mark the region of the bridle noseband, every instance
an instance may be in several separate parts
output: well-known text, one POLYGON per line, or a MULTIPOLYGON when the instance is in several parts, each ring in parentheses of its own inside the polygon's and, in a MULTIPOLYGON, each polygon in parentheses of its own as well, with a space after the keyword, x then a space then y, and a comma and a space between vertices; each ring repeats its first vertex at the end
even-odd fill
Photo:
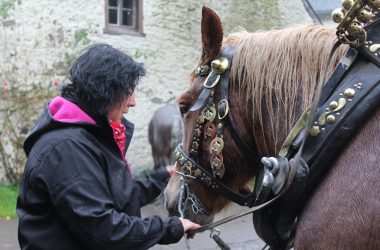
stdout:
POLYGON ((195 125, 189 152, 189 154, 185 153, 181 144, 177 148, 175 152, 176 160, 181 167, 181 171, 184 176, 190 176, 199 181, 220 195, 242 206, 253 206, 255 199, 254 193, 247 194, 243 194, 234 191, 221 182, 225 172, 224 162, 223 158, 224 140, 223 136, 224 128, 228 129, 232 138, 239 148, 240 151, 249 159, 252 164, 260 164, 260 160, 256 148, 251 148, 247 146, 235 128, 233 121, 229 113, 228 91, 229 83, 229 76, 234 47, 229 46, 220 53, 219 57, 211 62, 211 72, 209 65, 201 65, 195 72, 197 76, 203 76, 208 75, 204 83, 204 88, 195 103, 188 111, 193 112, 198 111, 198 117, 195 125), (211 172, 204 167, 198 164, 198 158, 203 152, 201 146, 206 141, 210 141, 208 151, 210 156, 209 161, 211 168, 211 172), (218 90, 220 99, 217 105, 214 100, 215 95, 218 90))

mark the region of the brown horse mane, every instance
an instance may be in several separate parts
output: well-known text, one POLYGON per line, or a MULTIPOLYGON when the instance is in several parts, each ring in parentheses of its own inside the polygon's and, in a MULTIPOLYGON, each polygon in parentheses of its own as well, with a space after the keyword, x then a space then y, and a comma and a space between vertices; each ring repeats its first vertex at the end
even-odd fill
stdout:
MULTIPOLYGON (((247 109, 251 111, 252 124, 258 123, 263 130, 266 125, 263 112, 267 112, 268 122, 277 151, 281 145, 278 137, 280 126, 285 126, 285 131, 289 132, 296 121, 296 111, 304 110, 311 104, 316 84, 321 80, 323 72, 327 64, 329 53, 336 40, 335 29, 316 25, 305 25, 299 27, 253 33, 242 31, 231 34, 225 39, 224 44, 232 44, 236 46, 233 57, 230 81, 238 84, 241 93, 246 93, 247 104, 255 108, 247 109)), ((346 49, 342 46, 332 59, 332 63, 327 72, 328 77, 332 72, 334 67, 346 49)), ((264 148, 269 147, 264 140, 264 148)))

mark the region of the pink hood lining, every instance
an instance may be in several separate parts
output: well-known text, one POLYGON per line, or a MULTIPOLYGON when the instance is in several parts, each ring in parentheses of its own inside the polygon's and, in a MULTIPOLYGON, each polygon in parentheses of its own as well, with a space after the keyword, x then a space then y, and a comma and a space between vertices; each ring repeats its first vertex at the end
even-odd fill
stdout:
POLYGON ((85 122, 96 125, 95 121, 75 104, 63 98, 63 97, 58 96, 54 98, 53 98, 51 102, 49 104, 49 110, 53 119, 59 122, 72 123, 85 122))

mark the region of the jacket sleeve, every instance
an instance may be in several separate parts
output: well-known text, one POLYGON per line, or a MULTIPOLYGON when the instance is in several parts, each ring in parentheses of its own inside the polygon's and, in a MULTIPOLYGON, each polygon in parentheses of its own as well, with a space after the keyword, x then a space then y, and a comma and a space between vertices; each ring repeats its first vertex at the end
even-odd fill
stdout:
POLYGON ((139 191, 140 205, 143 206, 147 205, 147 204, 152 202, 159 194, 161 194, 166 185, 168 180, 170 176, 166 169, 161 167, 162 168, 155 169, 149 172, 145 179, 140 179, 135 181, 135 185, 136 187, 139 191))
POLYGON ((63 221, 83 245, 90 249, 146 249, 158 243, 167 244, 178 242, 184 233, 183 227, 178 217, 171 217, 164 219, 157 216, 151 216, 144 219, 116 211, 111 192, 108 187, 106 178, 98 154, 82 142, 75 140, 67 140, 57 145, 46 157, 42 165, 43 175, 49 190, 49 195, 56 211, 63 221))

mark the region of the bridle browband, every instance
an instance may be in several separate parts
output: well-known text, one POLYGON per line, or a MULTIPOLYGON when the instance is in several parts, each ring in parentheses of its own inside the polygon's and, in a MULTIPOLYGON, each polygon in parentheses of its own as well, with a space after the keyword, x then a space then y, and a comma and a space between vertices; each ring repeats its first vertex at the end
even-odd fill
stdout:
POLYGON ((204 88, 198 98, 194 105, 190 108, 189 112, 194 112, 198 111, 198 117, 196 122, 190 147, 189 154, 186 154, 181 143, 176 149, 175 154, 177 161, 181 167, 181 171, 184 176, 190 176, 210 188, 218 194, 240 205, 245 206, 252 207, 256 197, 254 193, 244 194, 235 191, 223 184, 221 180, 224 175, 223 152, 224 145, 223 134, 224 128, 227 128, 232 138, 244 156, 248 157, 251 164, 260 164, 260 159, 255 146, 252 148, 245 143, 237 131, 232 118, 229 112, 228 92, 229 88, 229 75, 233 55, 234 47, 229 46, 220 53, 219 57, 211 62, 211 72, 208 64, 200 66, 195 72, 197 77, 208 75, 204 83, 204 88), (211 172, 196 162, 201 153, 200 147, 206 139, 210 141, 209 152, 211 156, 209 160, 211 168, 211 172), (216 106, 214 102, 216 91, 219 91, 220 100, 216 106))

